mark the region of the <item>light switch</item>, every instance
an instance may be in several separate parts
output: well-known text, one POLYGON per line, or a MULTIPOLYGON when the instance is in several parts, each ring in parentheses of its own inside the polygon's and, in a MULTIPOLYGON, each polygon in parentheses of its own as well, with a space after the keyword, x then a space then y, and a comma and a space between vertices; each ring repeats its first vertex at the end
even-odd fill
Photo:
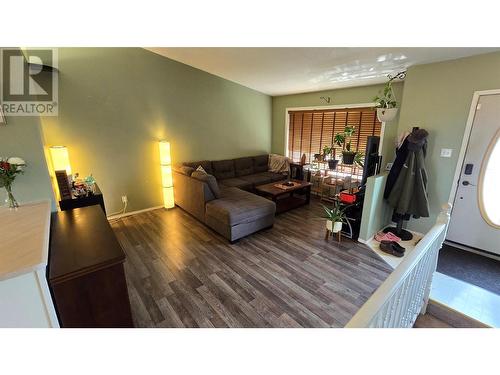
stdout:
POLYGON ((442 148, 441 151, 440 156, 443 157, 450 158, 452 154, 452 149, 444 148, 442 148))

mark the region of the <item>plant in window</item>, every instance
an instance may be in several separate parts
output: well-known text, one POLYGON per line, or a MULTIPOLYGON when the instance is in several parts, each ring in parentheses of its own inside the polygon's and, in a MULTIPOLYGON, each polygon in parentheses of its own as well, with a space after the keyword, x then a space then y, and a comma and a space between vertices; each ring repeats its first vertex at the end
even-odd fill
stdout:
POLYGON ((329 146, 324 146, 323 151, 323 160, 328 162, 328 166, 330 170, 332 170, 336 169, 338 162, 338 160, 336 160, 336 154, 335 149, 333 144, 329 146))
POLYGON ((355 132, 355 128, 351 126, 346 126, 342 133, 337 133, 334 137, 334 141, 337 145, 342 147, 342 159, 344 164, 353 164, 355 157, 358 152, 351 150, 351 141, 352 137, 355 132))
POLYGON ((326 160, 331 156, 332 152, 332 150, 335 151, 333 147, 325 145, 323 148, 323 156, 324 160, 326 160))

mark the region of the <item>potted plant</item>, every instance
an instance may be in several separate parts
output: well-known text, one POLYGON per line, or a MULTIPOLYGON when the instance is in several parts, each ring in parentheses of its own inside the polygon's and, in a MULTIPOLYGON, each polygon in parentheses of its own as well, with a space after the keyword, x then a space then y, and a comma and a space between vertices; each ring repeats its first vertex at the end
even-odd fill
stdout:
POLYGON ((354 159, 354 163, 358 165, 360 168, 364 168, 364 156, 365 156, 363 152, 357 152, 354 159))
POLYGON ((393 120, 396 116, 398 110, 397 103, 394 92, 392 88, 392 80, 395 78, 391 78, 386 84, 381 92, 373 99, 376 104, 377 110, 377 117, 380 122, 388 122, 393 120))
POLYGON ((324 205, 322 205, 326 214, 325 219, 326 217, 326 229, 332 232, 332 233, 336 233, 342 230, 342 225, 345 221, 345 216, 344 209, 340 208, 340 203, 335 202, 332 208, 327 207, 324 205))
POLYGON ((346 126, 342 133, 337 133, 334 138, 334 141, 337 145, 342 147, 342 159, 343 163, 349 165, 353 164, 355 157, 357 152, 351 150, 351 137, 355 132, 355 128, 351 126, 346 126))
POLYGON ((19 205, 14 196, 12 192, 12 185, 17 175, 24 173, 24 168, 26 164, 24 160, 18 157, 11 157, 6 159, 0 158, 0 187, 4 187, 7 193, 7 197, 5 201, 9 208, 14 209, 18 208, 19 205))
POLYGON ((335 157, 335 149, 332 144, 331 146, 324 146, 323 151, 323 160, 328 162, 329 169, 332 170, 336 169, 338 162, 335 157))

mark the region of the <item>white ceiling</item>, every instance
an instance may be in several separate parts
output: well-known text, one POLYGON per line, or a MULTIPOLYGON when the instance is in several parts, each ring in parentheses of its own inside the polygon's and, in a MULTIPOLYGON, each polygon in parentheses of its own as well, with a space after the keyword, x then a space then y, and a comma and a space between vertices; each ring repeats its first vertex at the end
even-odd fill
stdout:
POLYGON ((409 66, 452 59, 500 50, 500 48, 419 48, 357 48, 148 48, 148 50, 248 87, 273 96, 374 84, 384 82, 387 74, 394 73, 409 66))

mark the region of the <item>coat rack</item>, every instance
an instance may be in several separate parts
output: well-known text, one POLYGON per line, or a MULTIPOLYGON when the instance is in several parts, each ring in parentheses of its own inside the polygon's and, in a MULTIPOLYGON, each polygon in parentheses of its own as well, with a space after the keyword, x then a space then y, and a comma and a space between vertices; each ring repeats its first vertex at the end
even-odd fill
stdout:
MULTIPOLYGON (((388 227, 383 230, 385 233, 390 232, 394 234, 400 238, 404 241, 407 241, 412 239, 413 237, 412 233, 402 228, 403 224, 403 215, 398 215, 398 219, 396 222, 396 227, 388 227)), ((412 129, 412 133, 419 129, 419 127, 413 127, 412 129)))

